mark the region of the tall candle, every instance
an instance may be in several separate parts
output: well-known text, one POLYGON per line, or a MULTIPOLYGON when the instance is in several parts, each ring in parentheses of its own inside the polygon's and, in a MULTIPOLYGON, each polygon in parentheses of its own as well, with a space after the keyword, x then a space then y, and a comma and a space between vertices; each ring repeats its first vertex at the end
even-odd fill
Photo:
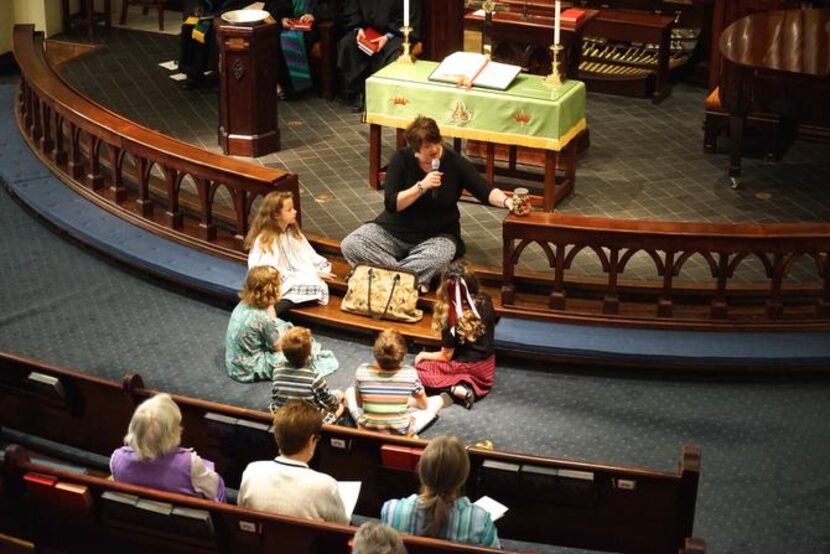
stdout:
POLYGON ((409 27, 410 23, 409 15, 410 9, 410 0, 404 0, 404 12, 403 17, 404 17, 403 21, 404 27, 409 27))
POLYGON ((554 44, 560 44, 560 21, 561 1, 557 0, 555 2, 554 42, 554 44))

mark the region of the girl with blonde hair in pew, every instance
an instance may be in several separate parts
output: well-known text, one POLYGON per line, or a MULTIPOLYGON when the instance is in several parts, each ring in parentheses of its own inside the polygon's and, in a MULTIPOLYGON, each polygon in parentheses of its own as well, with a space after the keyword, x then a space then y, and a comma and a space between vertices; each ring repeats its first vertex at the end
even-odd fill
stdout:
POLYGON ((275 307, 276 316, 296 305, 315 302, 325 305, 329 302, 329 289, 324 279, 332 278, 330 262, 315 251, 301 231, 297 223, 297 211, 294 206, 293 194, 289 192, 273 192, 266 195, 244 241, 244 249, 249 250, 248 261, 249 269, 258 266, 273 266, 279 271, 282 279, 280 290, 280 300, 275 307))
MULTIPOLYGON (((225 364, 228 375, 236 381, 246 383, 272 379, 275 369, 290 365, 281 351, 280 337, 294 326, 278 318, 275 307, 280 299, 280 275, 276 268, 269 266, 255 266, 248 271, 242 290, 239 294, 240 301, 231 314, 226 334, 225 364)), ((323 376, 338 370, 339 364, 332 351, 321 349, 320 344, 313 340, 310 367, 323 376)))
POLYGON ((214 470, 213 462, 200 458, 194 450, 180 447, 182 430, 180 409, 168 394, 158 394, 142 402, 135 410, 128 427, 128 432, 124 439, 125 445, 115 450, 110 459, 110 471, 115 481, 224 502, 225 498, 225 488, 223 480, 214 470))
POLYGON ((438 300, 433 310, 432 329, 441 333, 442 349, 434 352, 421 352, 416 356, 415 365, 421 382, 429 389, 447 391, 462 403, 466 409, 471 409, 475 401, 488 393, 495 381, 494 331, 496 320, 492 302, 488 295, 480 292, 477 278, 463 260, 450 265, 443 274, 436 295, 438 300))
POLYGON ((417 471, 421 485, 420 493, 405 498, 390 500, 384 503, 381 512, 381 521, 403 533, 495 548, 501 547, 496 528, 489 513, 469 500, 462 492, 470 471, 469 457, 463 444, 457 437, 439 436, 431 441, 421 456, 417 466, 417 471))

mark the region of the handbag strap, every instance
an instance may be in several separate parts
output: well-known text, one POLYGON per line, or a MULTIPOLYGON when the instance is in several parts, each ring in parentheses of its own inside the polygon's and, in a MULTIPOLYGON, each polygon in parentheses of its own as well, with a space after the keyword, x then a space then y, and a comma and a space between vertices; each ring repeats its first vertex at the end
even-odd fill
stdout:
POLYGON ((401 277, 399 273, 396 273, 393 282, 383 313, 382 312, 381 318, 385 317, 387 313, 391 303, 394 293, 395 288, 399 282, 401 277))
POLYGON ((374 268, 369 267, 367 275, 368 277, 368 298, 367 302, 369 315, 373 315, 372 304, 372 284, 374 272, 374 268))

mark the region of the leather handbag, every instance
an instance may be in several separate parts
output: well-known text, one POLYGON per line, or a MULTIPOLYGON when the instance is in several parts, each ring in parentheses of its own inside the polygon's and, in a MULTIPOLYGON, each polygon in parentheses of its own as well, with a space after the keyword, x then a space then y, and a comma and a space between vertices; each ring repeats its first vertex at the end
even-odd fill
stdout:
POLYGON ((341 304, 341 310, 375 318, 408 322, 417 322, 423 318, 423 311, 417 308, 417 275, 409 270, 379 267, 368 264, 357 264, 347 278, 348 289, 341 304))

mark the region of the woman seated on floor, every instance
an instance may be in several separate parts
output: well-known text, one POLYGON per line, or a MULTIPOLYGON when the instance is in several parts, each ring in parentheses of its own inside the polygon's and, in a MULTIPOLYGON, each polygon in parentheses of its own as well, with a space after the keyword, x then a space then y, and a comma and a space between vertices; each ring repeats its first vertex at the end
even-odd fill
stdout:
POLYGON ((496 548, 501 548, 494 524, 488 512, 472 503, 461 493, 469 475, 470 463, 466 449, 457 437, 440 436, 432 440, 423 453, 418 463, 417 470, 421 484, 421 491, 406 498, 390 500, 384 503, 381 513, 381 521, 404 533, 496 548))
MULTIPOLYGON (((239 294, 240 301, 233 311, 227 328, 225 344, 225 364, 228 375, 234 380, 245 383, 264 380, 271 380, 276 367, 286 366, 288 362, 281 351, 280 341, 281 335, 294 326, 278 318, 275 311, 275 305, 280 301, 280 274, 273 266, 257 266, 250 269, 246 277, 242 290, 239 294)), ((313 342, 310 367, 322 376, 337 370, 339 364, 333 353, 327 350, 321 350, 319 343, 313 342)))
POLYGON ((452 399, 447 395, 427 397, 418 378, 416 370, 410 366, 401 366, 406 352, 406 344, 402 335, 394 329, 388 329, 380 333, 374 345, 375 364, 363 364, 357 369, 355 377, 356 386, 348 388, 346 392, 347 405, 352 416, 359 428, 375 431, 408 436, 416 435, 434 420, 440 410, 452 403, 452 399), (410 410, 410 405, 416 409, 410 410))
POLYGON ((389 164, 384 195, 384 211, 373 220, 359 227, 343 239, 340 247, 345 258, 352 266, 362 263, 406 269, 417 273, 420 292, 427 292, 433 276, 437 275, 456 257, 464 255, 460 229, 460 212, 457 204, 465 188, 482 203, 512 209, 514 203, 500 189, 491 187, 469 160, 449 148, 444 148, 439 128, 435 120, 420 115, 409 125, 404 134, 408 147, 395 153, 389 164))
POLYGON ((434 352, 421 352, 416 356, 415 365, 421 382, 429 389, 449 392, 470 410, 475 400, 487 394, 495 382, 495 366, 494 343, 495 314, 490 296, 479 291, 479 285, 474 273, 461 261, 452 264, 444 273, 436 295, 438 300, 434 308, 432 326, 433 330, 442 334, 442 349, 434 352))
POLYGON ((225 488, 223 480, 214 470, 213 462, 201 459, 193 450, 180 447, 182 428, 180 410, 168 394, 158 394, 143 402, 135 411, 124 439, 125 446, 114 451, 110 460, 110 469, 113 479, 117 481, 221 502, 225 502, 225 488))

